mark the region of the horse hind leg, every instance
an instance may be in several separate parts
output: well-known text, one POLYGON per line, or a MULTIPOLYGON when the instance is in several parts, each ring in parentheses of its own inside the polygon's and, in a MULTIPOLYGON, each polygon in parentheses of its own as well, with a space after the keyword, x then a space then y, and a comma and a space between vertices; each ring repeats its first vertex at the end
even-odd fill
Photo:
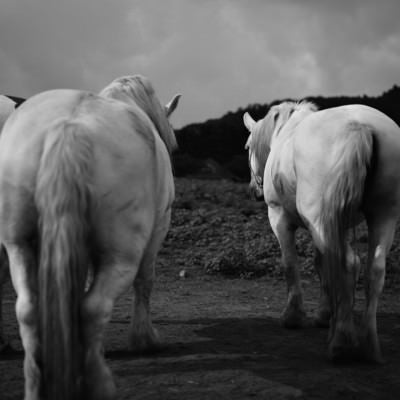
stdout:
POLYGON ((25 352, 24 359, 25 395, 25 400, 39 400, 41 376, 39 365, 39 353, 38 320, 37 299, 35 293, 37 292, 36 283, 36 270, 35 259, 32 250, 27 246, 21 246, 13 244, 6 244, 9 261, 12 282, 17 294, 16 308, 16 312, 22 344, 25 352))
POLYGON ((392 244, 396 225, 397 217, 383 219, 367 217, 367 221, 369 233, 368 250, 367 267, 365 273, 365 282, 366 304, 361 335, 362 339, 362 343, 363 357, 371 361, 381 363, 383 360, 377 332, 377 326, 376 315, 379 297, 383 289, 385 277, 386 261, 387 254, 392 244))
POLYGON ((360 269, 360 262, 359 258, 354 252, 348 243, 347 245, 346 256, 346 268, 341 279, 341 285, 338 289, 337 295, 340 300, 337 306, 336 315, 334 315, 330 322, 330 328, 328 340, 329 344, 329 356, 331 360, 338 361, 344 361, 359 358, 359 339, 356 332, 356 328, 354 320, 354 305, 356 284, 360 269))
MULTIPOLYGON (((318 309, 314 318, 315 325, 319 327, 328 328, 329 326, 332 313, 326 282, 322 270, 322 255, 319 249, 315 248, 314 264, 318 274, 320 281, 320 300, 319 304, 318 309)), ((347 250, 346 257, 347 269, 353 273, 355 277, 355 282, 357 281, 359 276, 360 270, 360 260, 358 256, 349 244, 347 244, 347 250)))
POLYGON ((322 255, 319 249, 315 246, 314 253, 314 265, 318 275, 320 282, 320 298, 318 308, 316 313, 314 317, 314 324, 319 327, 328 328, 332 312, 331 311, 330 303, 325 280, 322 271, 322 255))
POLYGON ((157 225, 156 231, 154 232, 146 249, 140 265, 138 273, 134 281, 134 295, 132 305, 132 312, 131 321, 129 329, 128 346, 129 350, 138 353, 151 352, 161 350, 162 346, 157 330, 153 327, 150 316, 150 297, 153 285, 156 258, 159 250, 168 230, 170 221, 170 212, 168 212, 161 223, 157 225))
POLYGON ((0 244, 0 304, 0 354, 7 351, 11 349, 11 347, 4 332, 3 309, 3 293, 4 285, 8 277, 9 268, 8 257, 4 246, 0 244))
POLYGON ((84 363, 84 370, 83 391, 86 398, 94 400, 110 400, 115 398, 116 394, 116 389, 110 368, 106 364, 104 357, 103 343, 104 339, 104 330, 111 318, 112 312, 116 299, 122 294, 127 291, 133 280, 137 272, 139 262, 134 258, 129 257, 129 259, 120 259, 116 262, 99 265, 96 269, 89 291, 85 295, 82 305, 82 319, 84 346, 85 352, 84 363))
POLYGON ((128 335, 128 347, 129 351, 140 354, 156 351, 161 348, 161 344, 158 331, 153 327, 150 316, 150 297, 153 285, 154 269, 155 262, 150 255, 144 257, 146 261, 142 262, 139 268, 138 274, 133 283, 134 292, 133 296, 131 318, 128 335))
POLYGON ((301 286, 298 265, 298 261, 295 243, 295 228, 286 214, 282 207, 269 207, 268 210, 269 219, 271 227, 279 242, 282 255, 282 263, 284 268, 288 292, 288 298, 286 307, 282 315, 282 322, 284 327, 289 328, 296 328, 306 326, 306 314, 304 310, 303 299, 303 294, 301 286))

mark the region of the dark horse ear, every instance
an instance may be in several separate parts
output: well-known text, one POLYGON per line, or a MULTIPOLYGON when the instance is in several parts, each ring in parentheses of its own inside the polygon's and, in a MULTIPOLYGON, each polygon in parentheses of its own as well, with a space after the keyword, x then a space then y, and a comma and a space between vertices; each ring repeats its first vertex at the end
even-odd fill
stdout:
POLYGON ((14 107, 15 109, 19 107, 22 103, 26 101, 26 99, 18 97, 10 96, 11 95, 6 95, 6 97, 7 97, 15 103, 14 107))
POLYGON ((176 94, 170 102, 166 105, 165 106, 165 110, 167 118, 171 115, 176 108, 179 102, 181 95, 182 94, 176 94))

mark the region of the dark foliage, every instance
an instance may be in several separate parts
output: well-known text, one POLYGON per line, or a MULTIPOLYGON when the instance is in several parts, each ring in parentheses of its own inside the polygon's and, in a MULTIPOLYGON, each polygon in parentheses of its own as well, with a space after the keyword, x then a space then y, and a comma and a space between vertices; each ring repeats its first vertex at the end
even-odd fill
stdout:
MULTIPOLYGON (((220 118, 208 120, 202 123, 190 124, 176 131, 179 147, 178 156, 194 157, 200 170, 202 160, 211 158, 221 165, 221 168, 226 170, 227 174, 232 176, 239 180, 247 180, 249 176, 247 164, 247 157, 244 147, 249 134, 243 124, 243 115, 247 110, 255 120, 263 118, 272 106, 285 100, 300 100, 298 99, 286 99, 275 101, 269 104, 256 104, 241 108, 234 112, 229 112, 220 118)), ((396 123, 400 124, 400 86, 394 85, 391 89, 376 97, 361 96, 315 97, 307 97, 306 99, 315 103, 321 109, 329 108, 347 104, 365 104, 380 110, 393 119, 396 123)), ((190 174, 198 171, 190 158, 186 169, 183 157, 179 165, 179 176, 190 174)))
POLYGON ((266 275, 269 271, 262 263, 256 262, 250 258, 242 248, 231 248, 229 247, 224 249, 215 257, 207 261, 205 265, 205 273, 212 275, 221 275, 228 278, 243 278, 247 279, 256 278, 266 275))
POLYGON ((179 177, 186 176, 197 172, 201 169, 204 164, 203 160, 197 157, 195 157, 187 153, 178 153, 173 155, 173 164, 174 176, 179 177))

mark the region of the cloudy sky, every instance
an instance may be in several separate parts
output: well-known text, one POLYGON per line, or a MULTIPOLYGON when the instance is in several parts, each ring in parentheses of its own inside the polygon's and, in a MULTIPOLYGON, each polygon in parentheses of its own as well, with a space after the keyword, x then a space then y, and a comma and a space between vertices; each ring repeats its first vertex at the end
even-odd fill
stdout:
POLYGON ((166 103, 177 91, 184 95, 173 119, 175 127, 220 116, 226 112, 257 102, 263 103, 286 97, 300 98, 309 95, 361 94, 378 95, 400 81, 400 0, 130 0, 0 0, 0 93, 27 97, 44 90, 64 87, 98 91, 117 76, 140 73, 151 79, 161 100, 166 103))

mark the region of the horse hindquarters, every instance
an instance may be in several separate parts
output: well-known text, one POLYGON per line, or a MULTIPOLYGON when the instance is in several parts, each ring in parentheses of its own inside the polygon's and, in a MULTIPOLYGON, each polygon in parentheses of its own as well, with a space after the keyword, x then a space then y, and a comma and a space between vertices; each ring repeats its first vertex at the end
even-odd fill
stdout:
POLYGON ((358 345, 354 327, 353 316, 354 293, 356 280, 356 273, 352 264, 348 262, 347 257, 346 230, 354 223, 354 219, 361 205, 364 192, 364 186, 368 167, 372 156, 373 146, 373 137, 369 127, 358 123, 352 123, 336 149, 337 156, 335 160, 323 192, 320 219, 322 234, 323 272, 332 309, 331 332, 329 350, 331 358, 348 357, 352 350, 358 345))

